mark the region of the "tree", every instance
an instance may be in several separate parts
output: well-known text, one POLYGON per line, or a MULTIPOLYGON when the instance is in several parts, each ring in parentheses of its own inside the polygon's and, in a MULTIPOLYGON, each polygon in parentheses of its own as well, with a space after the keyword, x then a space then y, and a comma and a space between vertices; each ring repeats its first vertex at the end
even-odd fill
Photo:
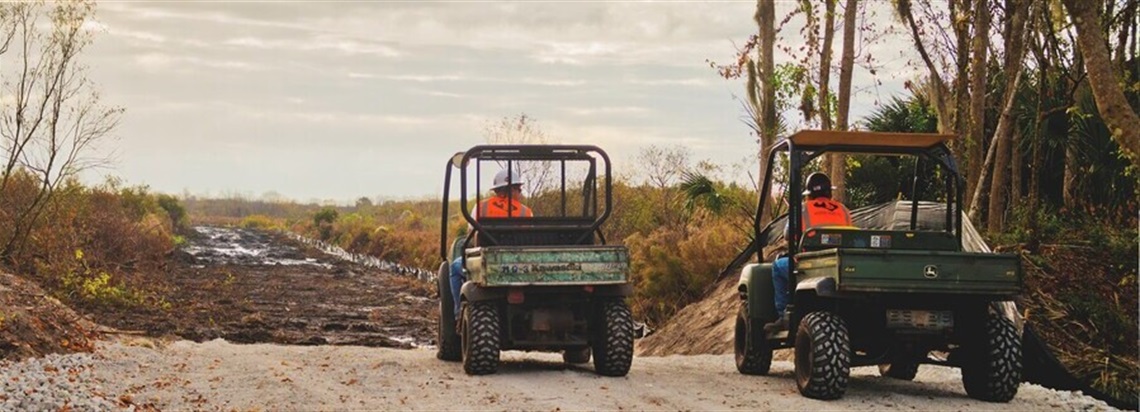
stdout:
MULTIPOLYGON (((850 106, 854 57, 854 41, 857 6, 858 0, 847 0, 844 13, 843 50, 841 57, 839 92, 837 114, 837 129, 846 131, 849 127, 848 120, 850 106)), ((845 201, 846 179, 846 157, 840 154, 832 157, 832 163, 830 167, 830 174, 832 181, 836 188, 834 192, 837 201, 841 202, 845 201)))
MULTIPOLYGON (((488 123, 484 129, 484 137, 489 144, 509 144, 518 145, 541 144, 551 144, 551 139, 537 124, 537 120, 524 113, 520 113, 517 117, 504 117, 496 122, 488 123)), ((511 166, 522 175, 526 184, 524 189, 528 197, 543 193, 548 185, 556 178, 554 164, 550 162, 539 162, 531 161, 511 166)), ((505 168, 506 163, 499 166, 505 168)))
POLYGON ((988 68, 986 63, 989 44, 990 13, 988 0, 976 0, 974 6, 973 20, 974 24, 972 46, 972 57, 970 63, 970 94, 968 130, 966 134, 967 158, 968 164, 966 180, 966 204, 971 203, 982 170, 981 163, 984 146, 986 97, 988 68))
POLYGON ((0 231, 0 260, 8 261, 22 248, 61 184, 74 177, 84 170, 105 165, 107 158, 92 156, 92 149, 100 142, 110 137, 118 124, 123 108, 105 106, 78 57, 91 42, 92 34, 82 26, 94 13, 94 2, 87 0, 65 2, 7 3, 0 5, 0 34, 0 53, 7 54, 15 46, 13 72, 5 72, 1 95, 12 96, 13 102, 5 106, 0 116, 0 150, 4 155, 0 181, 0 209, 15 211, 4 218, 8 230, 0 231), (33 177, 39 188, 28 197, 10 198, 6 190, 13 179, 22 174, 33 177))
MULTIPOLYGON (((830 77, 832 50, 833 40, 835 32, 835 8, 838 0, 823 0, 825 4, 825 16, 823 44, 820 50, 819 104, 818 108, 821 130, 831 130, 833 126, 832 121, 830 87, 830 77)), ((846 48, 846 38, 844 45, 846 48)))
POLYGON ((1006 27, 1005 44, 1006 54, 1004 76, 1006 80, 1005 90, 1006 102, 1000 115, 997 129, 994 134, 993 143, 996 147, 996 161, 992 170, 993 180, 990 189, 987 219, 988 228, 991 233, 1000 232, 1004 227, 1004 215, 1006 208, 1004 195, 1008 187, 1009 180, 1007 170, 1011 160, 1010 154, 1015 126, 1012 116, 1014 101, 1018 91, 1023 70, 1022 66, 1024 55, 1026 26, 1031 2, 1023 0, 1007 0, 1005 9, 1010 13, 1006 27))
POLYGON ((662 147, 653 145, 641 149, 637 157, 637 163, 644 176, 645 182, 659 189, 666 189, 677 183, 682 175, 688 170, 691 151, 683 146, 662 147))
POLYGON ((1101 30, 1102 25, 1095 2, 1084 0, 1061 0, 1072 18, 1077 32, 1077 41, 1100 114, 1109 128, 1113 137, 1134 166, 1140 166, 1140 120, 1136 113, 1136 109, 1130 106, 1118 83, 1119 79, 1115 72, 1113 62, 1110 57, 1105 37, 1101 30))
POLYGON ((775 79, 773 50, 775 37, 775 6, 773 0, 758 0, 755 18, 758 25, 760 45, 759 51, 760 63, 757 75, 761 87, 760 104, 761 121, 759 122, 761 139, 760 156, 761 177, 766 166, 765 155, 775 142, 777 130, 777 119, 775 95, 775 79))

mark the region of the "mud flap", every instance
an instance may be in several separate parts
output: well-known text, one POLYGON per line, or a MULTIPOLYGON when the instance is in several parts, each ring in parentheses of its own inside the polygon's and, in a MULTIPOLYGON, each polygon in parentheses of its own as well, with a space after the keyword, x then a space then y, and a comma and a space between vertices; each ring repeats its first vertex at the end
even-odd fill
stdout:
POLYGON ((761 325, 776 320, 776 314, 774 296, 774 288, 772 280, 772 264, 750 264, 743 267, 740 284, 746 288, 748 303, 748 317, 762 321, 761 325))

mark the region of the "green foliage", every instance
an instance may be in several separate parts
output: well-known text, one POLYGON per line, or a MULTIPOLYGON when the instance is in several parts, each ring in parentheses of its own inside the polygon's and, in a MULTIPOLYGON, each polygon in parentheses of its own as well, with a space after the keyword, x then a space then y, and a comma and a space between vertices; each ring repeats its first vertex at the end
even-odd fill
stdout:
POLYGON ((172 223, 176 232, 184 233, 189 229, 190 223, 188 215, 185 208, 176 197, 160 193, 157 197, 157 204, 166 214, 172 223))
POLYGON ((276 220, 270 217, 263 215, 250 215, 242 219, 239 225, 240 227, 252 229, 276 229, 281 227, 281 224, 276 220))
POLYGON ((317 228, 319 235, 319 240, 328 241, 333 237, 333 224, 337 219, 339 214, 335 208, 329 207, 325 207, 313 214, 313 226, 317 228))
POLYGON ((863 121, 868 130, 882 132, 901 132, 932 133, 937 132, 937 116, 927 99, 923 95, 913 94, 905 99, 895 96, 887 103, 879 108, 863 121))
POLYGON ((631 300, 631 306, 637 316, 645 319, 652 324, 663 324, 678 310, 702 297, 707 289, 715 282, 720 271, 745 245, 746 238, 728 222, 715 220, 689 229, 674 227, 660 227, 648 234, 635 234, 624 240, 631 254, 631 280, 636 291, 631 300))
POLYGON ((143 293, 112 281, 112 275, 104 271, 93 270, 84 259, 84 252, 78 248, 74 253, 75 263, 71 270, 61 276, 62 286, 61 293, 69 297, 99 305, 128 308, 144 304, 146 300, 143 293))
POLYGON ((339 213, 335 208, 331 207, 325 207, 313 214, 313 219, 314 225, 319 226, 322 224, 331 224, 337 220, 339 213))
MULTIPOLYGON (((945 200, 944 174, 930 164, 924 164, 924 171, 918 174, 918 194, 912 193, 916 159, 912 156, 889 157, 874 155, 852 155, 847 157, 848 163, 846 180, 847 190, 847 206, 852 209, 899 199, 940 200, 945 200)), ((894 97, 862 121, 870 131, 885 132, 931 133, 937 131, 937 116, 923 95, 913 94, 905 99, 894 97)))

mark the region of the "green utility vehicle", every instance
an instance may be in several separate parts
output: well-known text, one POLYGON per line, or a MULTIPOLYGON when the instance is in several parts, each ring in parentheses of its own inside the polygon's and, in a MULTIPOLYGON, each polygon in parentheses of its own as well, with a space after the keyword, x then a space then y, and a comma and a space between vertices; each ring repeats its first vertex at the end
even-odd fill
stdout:
POLYGON ((755 375, 767 375, 774 349, 794 348, 796 382, 801 395, 819 399, 837 399, 845 393, 851 367, 878 365, 883 376, 913 380, 920 364, 938 364, 961 368, 966 393, 972 398, 1003 403, 1013 399, 1020 383, 1021 365, 1020 337, 1014 325, 996 310, 997 303, 1014 300, 1022 290, 1022 272, 1016 255, 970 252, 963 245, 963 181, 946 143, 952 135, 856 132, 802 131, 776 143, 770 153, 756 213, 754 243, 746 254, 757 252, 762 263, 745 265, 737 285, 742 300, 735 326, 735 356, 738 372, 755 375), (853 211, 853 222, 858 227, 812 228, 806 231, 801 227, 803 170, 824 153, 858 153, 885 157, 896 164, 903 158, 915 162, 913 181, 906 181, 912 198, 869 212, 853 211), (759 252, 785 240, 789 263, 789 304, 786 311, 786 328, 780 328, 773 300, 772 264, 759 252), (761 229, 760 218, 770 207, 792 205, 786 213, 761 229), (785 192, 787 203, 771 201, 773 185, 785 192), (773 171, 776 164, 788 165, 783 181, 776 182, 773 171), (915 194, 937 192, 936 202, 920 202, 915 194))
POLYGON ((625 376, 632 363, 634 331, 631 314, 624 298, 633 292, 629 280, 629 254, 623 246, 607 246, 600 228, 611 212, 611 165, 607 154, 598 147, 583 145, 482 145, 454 155, 446 164, 441 220, 440 255, 443 260, 438 277, 440 304, 437 358, 449 361, 462 361, 466 374, 477 375, 496 373, 502 350, 562 351, 565 362, 577 364, 589 363, 592 354, 596 373, 607 376, 625 376), (473 209, 485 199, 482 171, 491 174, 503 170, 521 174, 531 194, 524 199, 534 213, 533 217, 500 217, 474 216, 473 209), (448 248, 449 194, 454 169, 459 171, 459 214, 470 229, 448 248), (454 295, 449 283, 452 262, 460 258, 467 277, 458 295, 454 295), (453 307, 457 299, 461 308, 457 317, 453 307))

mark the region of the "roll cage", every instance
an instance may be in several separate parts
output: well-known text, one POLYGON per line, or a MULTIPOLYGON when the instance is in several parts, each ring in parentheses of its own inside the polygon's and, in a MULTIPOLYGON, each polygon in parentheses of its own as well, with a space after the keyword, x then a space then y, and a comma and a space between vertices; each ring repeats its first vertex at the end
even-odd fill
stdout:
POLYGON ((459 171, 459 213, 472 228, 463 242, 465 248, 477 238, 480 246, 504 246, 594 244, 596 234, 603 245, 605 241, 599 228, 609 216, 612 204, 611 164, 608 155, 599 147, 591 145, 478 145, 464 152, 455 153, 446 163, 441 218, 440 255, 444 260, 449 260, 447 244, 451 181, 454 169, 459 171), (476 205, 483 201, 481 174, 484 161, 499 163, 508 170, 508 181, 513 181, 517 163, 528 161, 557 162, 560 185, 554 189, 559 190, 560 215, 554 216, 540 216, 526 219, 506 218, 473 217, 470 205, 469 169, 474 165, 474 189, 476 205), (581 197, 582 212, 580 216, 567 216, 567 162, 581 162, 587 165, 586 174, 582 182, 581 197), (602 212, 598 215, 599 167, 603 178, 601 182, 604 202, 602 212))
MULTIPOLYGON (((802 169, 813 160, 826 153, 843 153, 916 156, 916 161, 912 193, 917 193, 917 187, 924 160, 941 166, 946 173, 943 182, 945 186, 946 204, 945 230, 954 234, 958 249, 962 251, 962 225, 961 208, 964 184, 952 155, 946 144, 954 135, 935 134, 824 131, 805 130, 781 139, 774 144, 767 154, 767 165, 764 174, 765 178, 759 197, 754 222, 754 251, 762 262, 760 242, 773 225, 761 228, 760 219, 770 198, 776 154, 785 152, 789 153, 789 169, 787 187, 789 209, 788 214, 789 252, 794 254, 799 248, 803 232, 801 215, 802 191, 803 182, 802 169)), ((916 230, 919 202, 918 197, 913 195, 909 229, 916 230)))

